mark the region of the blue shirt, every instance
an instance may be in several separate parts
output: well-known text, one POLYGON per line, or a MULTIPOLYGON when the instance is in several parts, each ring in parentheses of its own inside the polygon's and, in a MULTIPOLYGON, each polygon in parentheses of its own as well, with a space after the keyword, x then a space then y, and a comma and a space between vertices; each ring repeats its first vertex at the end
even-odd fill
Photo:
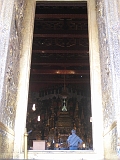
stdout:
POLYGON ((71 146, 78 146, 78 144, 81 144, 83 142, 81 138, 80 140, 80 137, 79 137, 74 133, 68 137, 67 141, 70 147, 71 146))

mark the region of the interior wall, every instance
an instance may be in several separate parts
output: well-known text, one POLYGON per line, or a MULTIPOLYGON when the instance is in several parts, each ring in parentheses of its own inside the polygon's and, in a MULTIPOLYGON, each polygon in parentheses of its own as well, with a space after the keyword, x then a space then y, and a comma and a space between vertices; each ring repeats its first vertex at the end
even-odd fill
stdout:
POLYGON ((104 134, 104 144, 105 158, 106 158, 110 160, 116 159, 118 158, 117 151, 119 145, 120 145, 119 141, 120 133, 120 111, 119 107, 120 101, 120 62, 120 37, 120 27, 119 29, 120 21, 120 14, 118 2, 115 0, 111 1, 107 0, 106 1, 102 0, 97 0, 97 18, 99 30, 100 49, 101 69, 102 89, 102 97, 103 113, 104 131, 103 136, 104 134))

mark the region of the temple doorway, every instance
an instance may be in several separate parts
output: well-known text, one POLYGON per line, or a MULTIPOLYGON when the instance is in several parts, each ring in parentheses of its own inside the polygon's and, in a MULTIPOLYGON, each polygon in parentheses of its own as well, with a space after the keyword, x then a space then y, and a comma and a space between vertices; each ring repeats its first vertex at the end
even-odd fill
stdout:
POLYGON ((66 142, 67 138, 70 134, 72 128, 76 129, 78 135, 83 139, 84 145, 79 148, 81 150, 93 150, 92 131, 92 123, 91 119, 92 115, 91 110, 91 102, 90 79, 89 50, 88 33, 88 21, 87 2, 36 2, 36 7, 33 38, 32 54, 31 67, 29 89, 28 105, 26 125, 27 130, 30 131, 28 138, 28 149, 33 149, 33 141, 38 140, 45 143, 45 150, 64 150, 68 149, 66 142))

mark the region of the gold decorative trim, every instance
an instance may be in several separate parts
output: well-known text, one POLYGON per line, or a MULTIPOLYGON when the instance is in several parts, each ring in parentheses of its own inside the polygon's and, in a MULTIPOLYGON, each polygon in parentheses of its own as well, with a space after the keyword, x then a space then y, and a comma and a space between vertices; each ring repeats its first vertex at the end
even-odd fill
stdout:
POLYGON ((0 121, 0 128, 5 131, 12 135, 13 137, 14 135, 14 131, 6 126, 2 123, 0 121))
POLYGON ((108 130, 107 128, 103 135, 103 137, 107 135, 111 130, 117 126, 117 121, 114 121, 111 125, 109 128, 108 126, 108 130))

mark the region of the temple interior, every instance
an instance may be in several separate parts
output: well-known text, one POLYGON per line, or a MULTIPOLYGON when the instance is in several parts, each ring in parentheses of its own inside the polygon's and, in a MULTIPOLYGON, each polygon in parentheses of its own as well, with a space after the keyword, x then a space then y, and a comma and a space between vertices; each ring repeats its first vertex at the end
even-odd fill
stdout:
POLYGON ((68 148, 66 141, 68 137, 71 133, 71 129, 76 129, 77 135, 80 136, 84 143, 85 144, 78 149, 85 149, 87 150, 92 149, 92 142, 91 103, 90 80, 89 52, 88 31, 87 6, 86 2, 74 2, 69 3, 65 2, 37 2, 36 7, 34 27, 34 31, 32 51, 31 67, 29 87, 28 104, 26 126, 28 133, 28 149, 33 149, 33 140, 45 140, 45 150, 64 150, 68 148))

